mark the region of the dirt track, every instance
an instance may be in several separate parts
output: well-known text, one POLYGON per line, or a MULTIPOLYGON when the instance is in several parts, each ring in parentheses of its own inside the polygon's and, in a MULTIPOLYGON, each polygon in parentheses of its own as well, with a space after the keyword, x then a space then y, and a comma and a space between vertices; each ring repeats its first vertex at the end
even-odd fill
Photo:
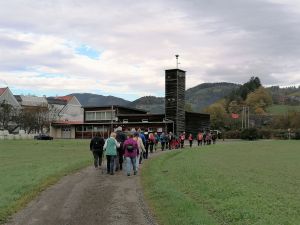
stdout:
POLYGON ((141 189, 139 175, 127 177, 124 171, 118 172, 114 175, 109 175, 92 167, 87 168, 70 176, 63 177, 60 182, 44 191, 38 198, 34 200, 24 209, 15 215, 6 225, 101 225, 151 225, 156 224, 149 212, 147 207, 143 199, 143 195, 141 189))

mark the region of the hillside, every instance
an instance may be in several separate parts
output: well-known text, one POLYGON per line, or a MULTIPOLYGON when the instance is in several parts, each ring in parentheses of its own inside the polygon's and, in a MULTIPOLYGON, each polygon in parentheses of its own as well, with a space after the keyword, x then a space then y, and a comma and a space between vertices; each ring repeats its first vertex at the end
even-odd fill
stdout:
POLYGON ((186 93, 186 101, 192 105, 192 109, 197 112, 200 112, 205 108, 211 104, 222 98, 223 98, 228 95, 235 89, 237 89, 240 85, 232 83, 220 82, 222 83, 204 83, 196 86, 187 90, 186 93))
POLYGON ((151 113, 156 114, 162 114, 164 113, 165 105, 165 101, 164 97, 146 96, 144 97, 142 97, 128 104, 129 107, 131 107, 145 110, 151 113))
MULTIPOLYGON (((234 89, 239 87, 239 85, 231 83, 227 83, 223 82, 224 83, 204 83, 191 88, 186 91, 186 102, 191 104, 193 111, 200 112, 206 107, 218 100, 228 95, 234 89)), ((128 106, 143 109, 148 111, 152 113, 164 113, 165 102, 163 97, 146 96, 138 99, 129 104, 128 106)))
POLYGON ((106 96, 88 93, 74 93, 69 95, 76 96, 76 97, 83 106, 99 106, 116 105, 125 106, 129 104, 131 102, 124 99, 112 96, 106 96))

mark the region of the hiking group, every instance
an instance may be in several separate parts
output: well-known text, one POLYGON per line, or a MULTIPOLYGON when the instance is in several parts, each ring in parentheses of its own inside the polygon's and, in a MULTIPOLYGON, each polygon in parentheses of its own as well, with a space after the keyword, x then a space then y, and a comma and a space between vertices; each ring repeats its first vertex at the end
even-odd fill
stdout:
MULTIPOLYGON (((135 176, 138 172, 139 164, 141 164, 143 159, 148 159, 150 154, 157 151, 160 143, 160 147, 162 151, 175 149, 184 148, 184 144, 186 137, 185 131, 177 136, 171 132, 167 133, 163 132, 160 134, 156 133, 141 132, 143 131, 125 133, 120 130, 110 133, 110 137, 105 140, 100 133, 96 133, 95 137, 92 138, 90 144, 90 150, 92 151, 94 158, 94 164, 95 168, 100 168, 102 164, 102 157, 104 152, 105 152, 107 163, 106 168, 107 174, 114 175, 115 171, 123 170, 124 159, 126 162, 126 169, 127 177, 131 175, 132 169, 135 176)), ((196 138, 198 146, 215 144, 217 137, 213 132, 198 132, 196 138)), ((189 142, 189 146, 192 147, 194 139, 192 134, 188 134, 187 138, 189 142)))

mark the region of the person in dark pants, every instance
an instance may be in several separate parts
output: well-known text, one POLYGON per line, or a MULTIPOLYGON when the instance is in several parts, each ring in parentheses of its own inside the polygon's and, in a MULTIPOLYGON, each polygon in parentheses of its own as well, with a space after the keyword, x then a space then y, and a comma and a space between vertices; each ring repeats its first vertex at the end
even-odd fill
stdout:
POLYGON ((112 132, 110 136, 110 138, 106 139, 104 146, 105 152, 106 150, 107 166, 107 173, 113 175, 114 175, 114 170, 115 160, 117 156, 117 148, 121 147, 120 146, 116 139, 116 133, 112 132))
POLYGON ((91 139, 90 146, 90 150, 92 151, 94 158, 94 164, 95 168, 100 168, 102 163, 103 147, 105 142, 103 138, 101 137, 100 133, 96 133, 96 136, 91 139))
POLYGON ((117 148, 117 155, 116 170, 117 172, 120 168, 121 171, 123 168, 123 157, 125 152, 123 148, 123 145, 125 141, 127 138, 125 134, 125 133, 120 130, 119 129, 116 133, 116 138, 117 142, 121 143, 120 144, 120 147, 117 148))
POLYGON ((193 141, 193 135, 190 133, 188 138, 190 146, 191 147, 192 147, 193 141))

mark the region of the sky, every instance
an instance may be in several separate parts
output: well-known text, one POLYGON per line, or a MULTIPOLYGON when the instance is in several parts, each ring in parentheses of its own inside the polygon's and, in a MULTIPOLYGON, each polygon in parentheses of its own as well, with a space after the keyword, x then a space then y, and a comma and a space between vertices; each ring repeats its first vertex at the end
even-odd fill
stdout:
POLYGON ((57 96, 73 93, 92 93, 120 97, 131 101, 146 95, 164 96, 164 70, 176 68, 175 54, 179 54, 179 68, 186 71, 186 89, 205 82, 222 82, 245 83, 253 76, 259 76, 263 85, 298 86, 300 82, 300 1, 292 0, 170 0, 153 0, 149 1, 127 0, 18 0, 0 0, 0 87, 9 87, 14 94, 57 96))

